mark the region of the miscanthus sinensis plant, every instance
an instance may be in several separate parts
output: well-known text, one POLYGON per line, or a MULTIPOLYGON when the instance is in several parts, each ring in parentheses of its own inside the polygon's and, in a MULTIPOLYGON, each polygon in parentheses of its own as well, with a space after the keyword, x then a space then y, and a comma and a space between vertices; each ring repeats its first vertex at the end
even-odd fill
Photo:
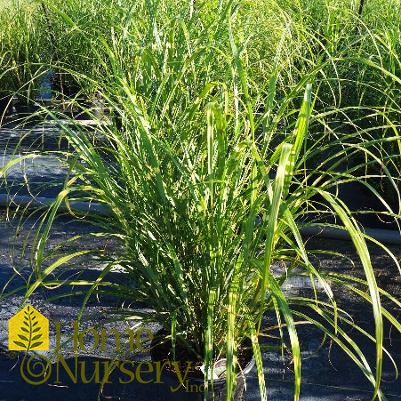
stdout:
MULTIPOLYGON (((371 164, 379 161, 371 150, 378 142, 355 131, 342 136, 326 123, 328 116, 346 113, 346 109, 313 110, 314 104, 321 101, 320 87, 336 87, 324 74, 324 68, 334 64, 334 57, 324 58, 290 88, 276 96, 283 76, 278 58, 263 82, 254 81, 249 55, 248 43, 238 33, 238 10, 233 2, 223 2, 187 17, 184 13, 175 18, 144 2, 144 12, 139 14, 134 27, 127 18, 107 41, 101 34, 96 40, 103 45, 94 52, 95 59, 105 74, 97 79, 77 72, 77 81, 86 79, 111 112, 105 117, 92 116, 98 122, 94 132, 73 121, 58 120, 70 150, 49 152, 69 165, 70 174, 53 204, 44 211, 33 242, 33 271, 27 282, 26 299, 43 286, 60 286, 84 293, 83 310, 92 296, 112 293, 124 300, 121 318, 156 321, 172 335, 174 344, 188 347, 209 369, 214 360, 222 356, 227 358, 227 400, 231 400, 237 371, 237 351, 246 338, 251 340, 258 373, 261 399, 266 399, 260 336, 266 314, 274 313, 282 336, 287 331, 295 376, 294 399, 299 399, 301 384, 301 355, 296 325, 301 321, 313 324, 343 349, 372 384, 375 396, 382 397, 380 386, 383 358, 384 319, 388 319, 397 330, 401 330, 399 321, 382 307, 381 300, 384 296, 400 307, 399 301, 378 287, 369 253, 368 242, 373 240, 364 233, 345 203, 334 195, 338 183, 358 180, 356 167, 338 168, 353 154, 361 154, 371 164), (335 227, 348 232, 363 267, 364 279, 321 271, 309 257, 301 231, 302 225, 335 227), (48 247, 51 231, 61 205, 77 218, 73 205, 77 200, 100 204, 106 213, 78 215, 98 228, 88 236, 113 238, 119 244, 114 253, 106 254, 100 250, 80 249, 70 252, 48 247), (372 337, 337 306, 333 283, 349 289, 366 302, 375 317, 372 337), (104 261, 102 269, 94 281, 78 275, 68 280, 57 275, 75 258, 89 254, 104 261), (315 289, 310 296, 291 297, 282 288, 287 279, 297 275, 307 277, 315 289), (365 335, 376 345, 374 370, 358 345, 344 329, 350 326, 365 335), (125 279, 114 283, 109 277, 116 267, 125 279), (272 267, 278 261, 286 263, 285 273, 273 272, 272 267), (131 309, 130 305, 143 305, 145 309, 131 309), (320 151, 328 156, 323 158, 316 156, 320 151)), ((83 234, 70 239, 68 243, 79 242, 83 234)), ((279 45, 285 48, 286 30, 279 45)))

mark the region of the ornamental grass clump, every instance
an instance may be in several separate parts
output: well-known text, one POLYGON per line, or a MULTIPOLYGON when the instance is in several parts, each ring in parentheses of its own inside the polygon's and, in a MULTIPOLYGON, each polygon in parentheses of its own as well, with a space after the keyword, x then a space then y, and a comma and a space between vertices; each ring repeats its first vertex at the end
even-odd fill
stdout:
POLYGON ((35 98, 38 94, 40 75, 44 68, 44 64, 52 61, 51 54, 49 51, 49 39, 46 30, 45 17, 41 14, 39 2, 28 0, 11 0, 0 4, 2 11, 0 18, 2 29, 0 33, 0 97, 17 95, 20 102, 26 104, 32 104, 35 98))
MULTIPOLYGON (((380 388, 383 359, 384 318, 401 332, 401 323, 382 307, 382 298, 387 298, 398 308, 400 301, 378 288, 367 244, 375 241, 364 233, 346 204, 335 196, 338 184, 360 180, 356 173, 359 169, 345 163, 351 155, 360 155, 368 164, 380 162, 372 150, 378 143, 357 130, 344 133, 331 121, 338 115, 347 115, 347 107, 322 108, 325 103, 321 88, 337 86, 324 73, 337 62, 330 54, 301 74, 297 83, 285 88, 288 71, 281 71, 279 56, 263 81, 249 78, 256 77, 253 48, 241 40, 240 13, 235 2, 221 2, 215 7, 194 9, 190 18, 184 9, 173 18, 149 2, 143 2, 144 11, 134 27, 128 19, 113 30, 112 40, 108 41, 101 33, 95 38, 103 45, 94 50, 94 59, 105 74, 98 79, 77 71, 77 80, 86 80, 111 111, 106 120, 98 121, 95 132, 73 121, 59 120, 63 136, 69 142, 69 151, 50 152, 69 166, 70 173, 53 204, 44 212, 33 242, 32 274, 27 278, 25 299, 44 286, 68 289, 84 295, 82 311, 92 298, 112 293, 124 301, 115 316, 143 322, 158 322, 169 335, 175 347, 186 348, 209 372, 217 359, 226 358, 227 401, 232 399, 238 371, 238 353, 245 340, 250 340, 258 374, 261 399, 267 399, 260 337, 267 313, 275 316, 283 340, 286 331, 295 374, 294 399, 299 399, 301 388, 301 356, 297 325, 306 322, 314 325, 344 350, 372 384, 374 396, 383 398, 380 388), (304 226, 337 228, 348 233, 362 265, 365 278, 356 280, 350 276, 321 271, 309 256, 301 230, 304 226), (61 207, 98 228, 87 236, 113 238, 118 245, 112 253, 90 249, 79 249, 69 252, 48 246, 52 227, 61 207), (374 319, 372 336, 350 319, 346 311, 338 308, 333 283, 350 290, 371 308, 374 319), (103 262, 96 279, 89 280, 79 274, 70 279, 65 279, 65 265, 75 258, 91 254, 103 262), (283 285, 296 275, 306 278, 314 290, 309 296, 295 297, 283 291, 283 285), (352 327, 372 341, 376 350, 375 362, 369 361, 344 327, 352 327), (75 200, 99 204, 104 208, 101 214, 81 214, 73 208, 75 200), (108 278, 117 269, 125 277, 120 283, 108 278), (279 262, 286 264, 283 272, 273 268, 279 262)), ((277 47, 284 47, 288 32, 285 28, 277 47)), ((83 237, 79 234, 68 241, 69 249, 83 237)), ((389 208, 385 211, 396 219, 397 215, 389 208)), ((371 195, 381 199, 370 185, 371 195)), ((387 169, 383 175, 394 182, 387 169)))

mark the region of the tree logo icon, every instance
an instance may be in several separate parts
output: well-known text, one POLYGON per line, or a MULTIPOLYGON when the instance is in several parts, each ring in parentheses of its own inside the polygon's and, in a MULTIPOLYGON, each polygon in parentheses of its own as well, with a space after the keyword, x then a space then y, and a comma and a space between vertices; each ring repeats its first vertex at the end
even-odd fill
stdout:
POLYGON ((8 350, 28 351, 47 350, 49 349, 49 320, 33 307, 30 305, 26 305, 23 309, 14 315, 8 322, 8 350))

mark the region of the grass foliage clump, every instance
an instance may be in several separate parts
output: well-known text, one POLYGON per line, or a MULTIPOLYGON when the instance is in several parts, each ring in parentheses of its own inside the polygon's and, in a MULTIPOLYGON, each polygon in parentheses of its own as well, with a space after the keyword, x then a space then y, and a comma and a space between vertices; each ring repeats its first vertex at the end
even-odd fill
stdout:
POLYGON ((27 103, 31 102, 37 94, 39 77, 45 68, 45 63, 51 62, 51 55, 49 52, 50 45, 45 26, 46 21, 41 9, 39 2, 27 0, 2 1, 0 6, 2 11, 0 17, 0 23, 2 27, 0 34, 0 98, 18 94, 23 102, 27 103))

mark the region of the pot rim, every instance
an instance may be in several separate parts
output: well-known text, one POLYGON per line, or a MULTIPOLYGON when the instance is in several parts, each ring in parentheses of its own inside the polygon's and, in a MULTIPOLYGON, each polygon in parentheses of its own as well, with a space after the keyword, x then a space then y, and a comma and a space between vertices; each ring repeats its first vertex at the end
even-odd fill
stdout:
MULTIPOLYGON (((241 368, 240 364, 238 364, 240 370, 237 374, 237 379, 242 378, 249 374, 252 369, 255 365, 255 358, 252 351, 250 360, 246 364, 244 368, 241 368)), ((191 376, 190 371, 187 377, 190 382, 195 383, 204 383, 206 379, 199 377, 195 376, 191 376)), ((215 384, 219 385, 220 384, 224 384, 226 381, 226 376, 221 378, 210 380, 206 380, 210 383, 213 382, 213 386, 215 384)), ((171 377, 177 377, 174 371, 168 370, 163 370, 163 372, 171 377)), ((153 359, 153 355, 152 351, 157 344, 152 344, 151 350, 150 354, 152 362, 158 362, 153 359)), ((214 359, 213 364, 218 361, 214 359)), ((173 360, 169 362, 174 362, 173 360)), ((158 336, 156 335, 155 339, 158 336)), ((154 339, 152 342, 153 343, 154 339)))

